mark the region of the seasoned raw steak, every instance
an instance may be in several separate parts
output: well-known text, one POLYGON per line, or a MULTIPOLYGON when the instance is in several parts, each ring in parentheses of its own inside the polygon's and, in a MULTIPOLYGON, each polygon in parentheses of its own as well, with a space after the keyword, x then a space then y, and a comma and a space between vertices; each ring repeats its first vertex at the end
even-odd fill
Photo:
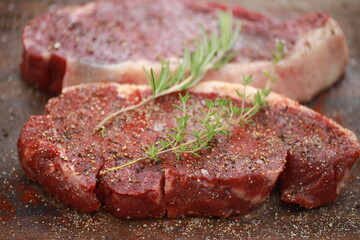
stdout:
POLYGON ((216 29, 216 9, 231 10, 236 18, 242 22, 242 32, 234 47, 238 54, 232 62, 220 70, 209 73, 204 80, 221 79, 226 82, 240 82, 242 75, 254 75, 254 86, 263 87, 268 79, 263 76, 263 71, 268 71, 279 80, 272 86, 274 90, 296 100, 303 101, 310 100, 316 93, 334 83, 344 71, 348 58, 348 52, 342 31, 337 23, 325 14, 313 13, 285 22, 277 22, 262 15, 239 7, 229 7, 218 3, 184 0, 169 1, 165 0, 126 0, 117 2, 95 2, 80 6, 59 9, 39 17, 31 22, 24 30, 22 40, 24 48, 21 70, 24 79, 44 90, 60 94, 62 88, 80 83, 98 81, 113 81, 121 83, 146 84, 143 67, 159 69, 158 56, 171 60, 175 66, 177 58, 181 58, 182 47, 191 45, 200 32, 200 23, 209 30, 216 29), (275 65, 272 59, 278 40, 285 41, 285 57, 275 65))
MULTIPOLYGON (((50 100, 47 106, 48 116, 33 117, 25 127, 19 139, 19 149, 21 162, 28 176, 42 185, 50 192, 69 205, 82 210, 97 210, 100 204, 88 204, 89 199, 96 198, 104 204, 105 208, 119 217, 139 218, 152 217, 162 217, 167 211, 169 218, 181 215, 208 216, 218 216, 223 217, 247 212, 251 207, 264 201, 275 184, 285 165, 286 149, 282 147, 282 141, 265 130, 262 126, 250 125, 246 128, 237 127, 232 130, 230 137, 220 136, 215 139, 213 148, 201 152, 201 157, 183 156, 180 162, 171 153, 163 157, 159 165, 152 162, 135 164, 121 170, 110 172, 103 176, 99 175, 99 170, 123 164, 144 154, 143 146, 159 140, 170 127, 174 127, 176 120, 172 116, 180 113, 171 106, 179 100, 177 94, 170 95, 151 103, 137 111, 129 112, 106 126, 106 135, 102 137, 93 130, 102 118, 122 106, 136 103, 151 92, 140 87, 123 86, 110 84, 106 85, 85 85, 68 90, 58 97, 50 100), (59 193, 56 187, 56 179, 60 180, 57 184, 68 191, 59 193), (74 188, 83 199, 73 199, 74 188), (43 177, 49 179, 50 174, 54 174, 53 181, 40 181, 43 177), (63 171, 65 167, 73 172, 63 171), (57 156, 54 160, 50 157, 43 156, 57 156), (37 168, 41 163, 42 169, 37 168), (46 149, 46 145, 53 148, 46 149), (95 189, 96 180, 98 184, 95 189)), ((201 116, 204 98, 214 99, 218 95, 212 94, 193 93, 191 100, 194 105, 193 115, 201 116)))
MULTIPOLYGON (((257 114, 254 119, 256 123, 264 127, 270 132, 278 137, 284 143, 283 147, 288 149, 287 160, 284 171, 280 177, 280 183, 282 198, 285 202, 296 203, 308 208, 314 208, 335 201, 342 191, 350 179, 351 175, 350 170, 360 156, 360 146, 355 134, 339 125, 333 121, 310 109, 295 102, 272 93, 270 96, 270 107, 264 111, 265 116, 261 114, 257 114)), ((232 88, 232 84, 221 84, 215 83, 214 86, 209 86, 208 88, 218 93, 227 92, 232 88)))
MULTIPOLYGON (((275 184, 280 174, 282 192, 284 201, 297 203, 310 208, 334 201, 349 179, 350 170, 360 155, 360 146, 353 133, 319 114, 284 97, 274 94, 269 96, 269 107, 257 113, 253 118, 254 122, 243 127, 235 126, 231 129, 229 135, 218 135, 212 143, 212 148, 200 151, 200 158, 189 154, 181 155, 179 162, 172 153, 161 156, 159 162, 145 161, 100 176, 99 171, 126 163, 143 155, 144 145, 158 142, 170 128, 175 126, 176 121, 173 116, 181 113, 171 105, 179 102, 177 94, 168 95, 158 99, 134 111, 127 112, 107 124, 105 134, 95 133, 94 128, 105 116, 123 106, 135 104, 151 93, 146 86, 107 84, 82 85, 67 89, 59 96, 50 100, 46 108, 49 115, 32 117, 22 130, 18 143, 19 156, 26 175, 31 179, 38 182, 49 192, 68 205, 84 211, 98 210, 101 202, 106 209, 119 217, 130 218, 161 217, 166 214, 170 217, 184 216, 215 216, 226 217, 231 215, 244 213, 254 206, 264 201, 275 184)), ((190 102, 194 105, 191 115, 195 117, 201 117, 205 98, 214 99, 220 97, 231 98, 236 105, 241 103, 233 89, 242 90, 242 85, 208 82, 199 85, 188 91, 191 95, 190 102)))

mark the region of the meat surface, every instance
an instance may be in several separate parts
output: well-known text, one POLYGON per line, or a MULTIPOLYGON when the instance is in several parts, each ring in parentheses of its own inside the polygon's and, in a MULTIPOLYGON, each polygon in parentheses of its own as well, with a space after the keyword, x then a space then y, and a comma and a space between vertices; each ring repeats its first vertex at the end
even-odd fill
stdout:
POLYGON ((32 116, 29 121, 25 126, 23 130, 18 144, 19 156, 22 162, 25 173, 28 178, 37 182, 58 199, 71 207, 87 212, 97 210, 102 205, 93 192, 96 186, 96 171, 101 165, 101 161, 96 160, 99 154, 94 154, 94 150, 90 144, 86 146, 76 146, 79 154, 69 151, 70 146, 67 146, 63 143, 72 139, 67 132, 55 127, 53 116, 44 116, 32 116), (86 155, 86 158, 82 158, 82 154, 86 155))
POLYGON ((55 93, 60 93, 62 88, 86 82, 103 81, 113 81, 121 83, 143 84, 148 83, 142 69, 153 67, 157 72, 160 67, 158 56, 170 60, 173 67, 182 56, 183 46, 192 46, 194 40, 200 33, 199 25, 203 25, 208 31, 216 29, 216 11, 220 9, 232 11, 235 18, 242 22, 242 31, 233 49, 238 53, 234 60, 223 68, 212 72, 205 76, 204 81, 218 79, 227 82, 242 82, 241 76, 255 75, 253 85, 263 88, 268 79, 263 75, 264 70, 270 73, 278 80, 273 86, 274 90, 296 100, 303 101, 309 100, 318 92, 334 83, 343 74, 348 58, 348 52, 342 30, 334 20, 325 14, 312 13, 284 22, 275 21, 259 13, 250 11, 238 6, 231 7, 216 3, 201 1, 179 0, 174 1, 158 0, 126 0, 117 2, 100 1, 80 6, 61 8, 36 18, 24 29, 22 40, 24 49, 21 70, 23 78, 41 89, 55 93), (278 40, 285 42, 285 55, 277 64, 272 61, 278 40))
MULTIPOLYGON (((269 103, 270 107, 265 110, 265 116, 261 114, 257 114, 254 118, 255 123, 261 125, 280 139, 283 143, 283 147, 288 149, 285 168, 279 179, 282 198, 284 202, 295 203, 307 208, 314 208, 335 201, 351 178, 351 169, 356 163, 360 155, 360 145, 354 133, 316 112, 289 99, 280 96, 276 94, 272 94, 269 98, 269 103)), ((223 84, 213 83, 213 86, 209 86, 210 91, 221 93, 230 91, 234 87, 230 84, 223 84)), ((203 92, 206 90, 198 90, 203 92)))
MULTIPOLYGON (((311 208, 332 202, 337 198, 349 180, 350 170, 360 156, 360 147, 357 139, 353 133, 315 112, 275 93, 269 96, 269 107, 262 110, 255 115, 252 122, 243 127, 235 126, 230 129, 229 135, 217 135, 211 144, 212 148, 199 151, 199 157, 183 153, 178 161, 172 152, 160 156, 160 161, 144 161, 101 175, 99 171, 126 163, 144 155, 143 147, 148 144, 157 143, 176 123, 174 116, 181 112, 171 105, 180 103, 177 94, 164 96, 138 109, 119 116, 107 124, 104 136, 94 131, 94 127, 108 114, 124 106, 136 104, 151 93, 147 86, 121 85, 114 83, 101 84, 89 84, 68 88, 59 96, 50 100, 46 107, 47 115, 31 117, 21 132, 18 142, 18 148, 21 163, 27 176, 41 185, 50 193, 69 206, 85 211, 96 211, 101 205, 116 216, 124 218, 158 218, 166 215, 171 218, 182 216, 212 216, 227 217, 231 215, 244 213, 265 200, 276 183, 280 179, 283 200, 311 208)), ((233 89, 242 90, 242 85, 213 82, 201 83, 187 92, 191 94, 190 103, 194 106, 190 115, 201 119, 205 105, 204 100, 224 97, 232 99, 234 104, 242 104, 233 89)), ((250 92, 255 90, 249 87, 250 92)))

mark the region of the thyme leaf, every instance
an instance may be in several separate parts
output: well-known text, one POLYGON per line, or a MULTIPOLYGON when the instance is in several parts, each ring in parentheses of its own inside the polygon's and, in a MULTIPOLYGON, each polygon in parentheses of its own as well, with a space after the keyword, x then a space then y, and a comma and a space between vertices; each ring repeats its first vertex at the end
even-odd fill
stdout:
POLYGON ((279 41, 279 38, 276 42, 276 47, 272 54, 272 59, 273 63, 277 64, 280 60, 284 59, 283 58, 286 54, 286 48, 285 41, 281 39, 279 41))

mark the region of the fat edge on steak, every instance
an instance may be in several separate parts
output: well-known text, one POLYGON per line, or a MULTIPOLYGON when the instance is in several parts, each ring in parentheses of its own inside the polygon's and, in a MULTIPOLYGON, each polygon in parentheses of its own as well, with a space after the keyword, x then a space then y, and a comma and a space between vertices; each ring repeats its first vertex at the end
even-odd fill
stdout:
POLYGON ((231 9, 236 19, 242 21, 242 32, 234 47, 238 54, 233 61, 220 70, 212 71, 204 77, 204 81, 218 79, 227 82, 238 82, 237 76, 254 75, 253 86, 264 87, 268 79, 262 74, 266 70, 278 80, 273 84, 273 90, 299 101, 308 101, 320 91, 332 85, 344 72, 348 59, 348 51, 343 32, 337 22, 326 14, 312 13, 284 22, 278 22, 258 13, 247 10, 239 6, 231 7, 218 3, 182 0, 173 1, 159 0, 126 0, 119 2, 95 2, 80 6, 61 8, 36 18, 25 27, 22 37, 22 43, 24 48, 21 66, 21 72, 24 79, 43 90, 60 93, 62 88, 86 82, 111 81, 122 83, 147 84, 143 69, 152 67, 157 71, 161 68, 157 56, 169 59, 174 67, 181 56, 182 48, 191 44, 200 31, 199 25, 203 24, 209 30, 215 28, 216 10, 231 9), (285 57, 276 64, 271 60, 278 40, 285 41, 285 57))

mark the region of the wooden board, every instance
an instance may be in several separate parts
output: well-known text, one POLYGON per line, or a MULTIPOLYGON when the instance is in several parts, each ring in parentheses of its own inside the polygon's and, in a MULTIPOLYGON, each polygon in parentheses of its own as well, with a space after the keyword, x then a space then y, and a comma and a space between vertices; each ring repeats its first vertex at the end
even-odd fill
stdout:
MULTIPOLYGON (((21 55, 21 31, 25 24, 33 18, 45 12, 61 5, 75 4, 83 1, 23 0, 1 0, 0 5, 0 182, 0 239, 91 239, 186 239, 345 239, 360 239, 360 169, 355 170, 356 177, 336 203, 312 210, 306 210, 293 205, 281 203, 277 189, 272 193, 269 199, 251 212, 247 214, 226 219, 204 218, 126 220, 118 219, 103 211, 89 214, 76 211, 66 207, 45 193, 43 189, 36 184, 26 180, 19 164, 16 143, 20 131, 30 115, 44 113, 44 105, 51 96, 38 91, 22 81, 18 71, 21 55)), ((280 19, 286 19, 310 11, 321 11, 330 13, 340 23, 346 34, 351 56, 345 76, 335 85, 322 93, 307 105, 334 119, 350 129, 360 137, 360 0, 331 0, 315 1, 311 0, 301 1, 280 0, 264 1, 260 0, 246 1, 227 1, 232 4, 240 3, 247 7, 280 19)))

